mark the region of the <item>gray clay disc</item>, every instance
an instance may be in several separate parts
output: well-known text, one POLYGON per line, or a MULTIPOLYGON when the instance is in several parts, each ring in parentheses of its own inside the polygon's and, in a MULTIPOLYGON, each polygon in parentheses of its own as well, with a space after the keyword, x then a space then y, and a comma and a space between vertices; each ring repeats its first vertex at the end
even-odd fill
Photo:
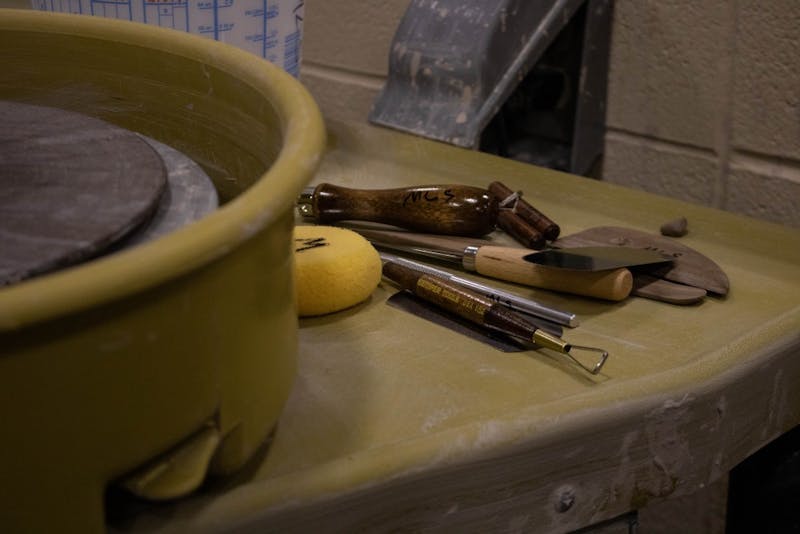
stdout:
POLYGON ((150 145, 134 133, 97 119, 65 110, 4 101, 0 101, 0 246, 0 286, 9 284, 82 261, 94 256, 130 232, 153 214, 166 187, 166 172, 161 158, 150 145))
POLYGON ((161 156, 167 171, 167 187, 161 198, 155 213, 152 217, 114 248, 125 248, 152 240, 178 229, 211 213, 218 207, 219 201, 216 189, 211 179, 198 164, 181 152, 169 146, 148 137, 142 136, 161 156))

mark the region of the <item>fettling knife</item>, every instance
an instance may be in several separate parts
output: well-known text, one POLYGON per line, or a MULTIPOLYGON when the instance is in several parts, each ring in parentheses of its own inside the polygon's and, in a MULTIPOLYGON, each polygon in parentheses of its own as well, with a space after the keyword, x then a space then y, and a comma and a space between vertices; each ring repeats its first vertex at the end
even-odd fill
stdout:
MULTIPOLYGON (((533 253, 528 249, 482 244, 488 242, 478 240, 466 245, 464 240, 430 239, 418 234, 360 229, 356 229, 377 247, 440 260, 457 264, 465 270, 474 271, 486 276, 540 288, 616 301, 626 298, 632 289, 632 275, 627 268, 617 268, 595 271, 586 271, 539 265, 524 258, 533 253)), ((665 258, 659 257, 659 261, 663 262, 665 258)))

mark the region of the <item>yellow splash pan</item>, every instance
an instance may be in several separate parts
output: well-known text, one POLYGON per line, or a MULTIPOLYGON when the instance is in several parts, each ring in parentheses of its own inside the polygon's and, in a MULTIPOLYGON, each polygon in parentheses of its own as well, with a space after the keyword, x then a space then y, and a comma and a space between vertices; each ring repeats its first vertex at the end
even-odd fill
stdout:
POLYGON ((204 458, 213 473, 230 473, 242 466, 269 437, 287 397, 295 370, 297 327, 292 274, 292 202, 316 170, 324 145, 324 127, 316 103, 295 79, 263 60, 232 47, 179 32, 102 18, 0 9, 0 98, 81 112, 139 132, 174 147, 198 162, 213 180, 224 204, 210 216, 158 240, 71 268, 0 289, 0 420, 4 426, 0 449, 0 522, 9 531, 103 531, 103 491, 113 481, 126 480, 146 495, 174 497, 190 490, 203 478, 196 458, 204 458), (128 476, 154 458, 166 458, 132 479, 128 476))

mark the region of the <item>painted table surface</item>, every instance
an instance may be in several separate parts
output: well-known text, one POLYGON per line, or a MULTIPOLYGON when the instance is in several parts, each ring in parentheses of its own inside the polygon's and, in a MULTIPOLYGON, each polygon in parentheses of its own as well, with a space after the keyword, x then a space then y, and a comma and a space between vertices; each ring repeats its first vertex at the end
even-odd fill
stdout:
POLYGON ((575 344, 603 346, 611 355, 600 376, 588 376, 552 352, 504 353, 385 304, 395 290, 384 282, 363 305, 335 314, 300 321, 299 375, 270 447, 237 480, 211 487, 195 497, 139 514, 122 529, 209 530, 250 527, 305 531, 315 527, 341 531, 440 528, 461 531, 512 530, 561 531, 588 525, 646 505, 652 500, 688 494, 716 480, 751 453, 800 422, 800 294, 800 231, 579 177, 566 175, 369 126, 330 124, 328 153, 315 180, 351 187, 376 188, 435 183, 457 183, 484 186, 497 179, 524 192, 529 201, 562 226, 562 235, 601 225, 626 226, 656 233, 663 222, 686 215, 691 232, 680 241, 714 259, 730 277, 731 293, 687 308, 639 298, 609 303, 504 284, 498 285, 578 314, 582 325, 563 334, 575 344))

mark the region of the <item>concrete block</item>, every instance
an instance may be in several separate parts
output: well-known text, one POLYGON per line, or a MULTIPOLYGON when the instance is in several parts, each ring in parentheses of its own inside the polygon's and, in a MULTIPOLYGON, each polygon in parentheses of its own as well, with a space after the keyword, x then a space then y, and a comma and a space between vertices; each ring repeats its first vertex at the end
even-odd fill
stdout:
POLYGON ((795 0, 776 0, 769 2, 754 0, 743 0, 736 3, 739 7, 736 52, 732 134, 732 145, 738 149, 790 158, 800 162, 800 3, 795 0))
POLYGON ((733 4, 725 0, 694 2, 665 0, 648 2, 620 1, 615 3, 609 78, 607 122, 611 127, 655 138, 675 141, 692 146, 717 149, 724 141, 723 122, 726 111, 728 87, 730 83, 730 45, 734 19, 733 4))
POLYGON ((304 62, 329 66, 353 72, 385 76, 388 71, 388 60, 391 40, 410 0, 375 0, 349 1, 307 0, 305 4, 304 39, 303 48, 304 62))
POLYGON ((774 222, 788 226, 800 228, 800 166, 792 166, 784 163, 759 160, 752 158, 734 157, 728 174, 726 191, 722 207, 727 210, 774 222))
POLYGON ((718 162, 712 153, 653 141, 616 132, 609 132, 606 136, 602 180, 694 203, 712 206, 714 203, 716 183, 720 172, 718 162))

